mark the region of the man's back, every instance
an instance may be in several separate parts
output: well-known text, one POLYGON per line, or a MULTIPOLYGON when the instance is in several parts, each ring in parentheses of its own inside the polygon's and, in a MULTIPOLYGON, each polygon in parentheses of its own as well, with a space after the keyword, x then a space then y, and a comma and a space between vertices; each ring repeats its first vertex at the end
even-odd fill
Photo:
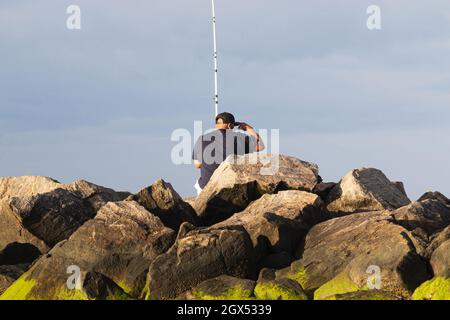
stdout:
POLYGON ((199 138, 195 145, 193 153, 193 160, 201 161, 201 177, 198 182, 199 186, 203 189, 209 181, 214 172, 225 159, 230 155, 241 155, 254 152, 256 151, 256 140, 249 136, 249 135, 231 130, 222 129, 218 129, 204 135, 199 138))

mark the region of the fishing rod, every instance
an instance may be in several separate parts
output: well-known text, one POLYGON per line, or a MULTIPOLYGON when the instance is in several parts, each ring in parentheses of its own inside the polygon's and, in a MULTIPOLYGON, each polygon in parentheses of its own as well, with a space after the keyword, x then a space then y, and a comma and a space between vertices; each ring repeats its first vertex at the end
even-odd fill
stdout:
POLYGON ((215 0, 212 0, 212 13, 213 19, 212 17, 213 27, 213 31, 214 53, 214 95, 215 115, 217 116, 219 112, 219 104, 218 83, 218 57, 217 48, 216 27, 216 19, 215 4, 215 0))

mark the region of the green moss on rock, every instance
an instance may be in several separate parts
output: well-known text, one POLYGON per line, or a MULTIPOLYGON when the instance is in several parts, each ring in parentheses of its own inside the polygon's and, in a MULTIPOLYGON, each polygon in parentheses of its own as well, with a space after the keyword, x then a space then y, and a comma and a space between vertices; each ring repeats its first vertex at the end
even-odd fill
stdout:
POLYGON ((127 295, 131 295, 133 293, 134 289, 127 285, 125 281, 117 281, 116 283, 127 295))
POLYGON ((255 282, 251 280, 237 278, 226 275, 224 275, 204 281, 190 291, 186 293, 186 298, 194 300, 247 300, 254 299, 253 293, 255 286, 255 282))
POLYGON ((33 299, 31 295, 31 292, 36 283, 35 281, 31 279, 29 281, 27 274, 24 274, 17 280, 0 296, 0 300, 29 300, 33 299))
POLYGON ((275 281, 268 281, 266 282, 258 283, 255 288, 254 293, 257 299, 262 300, 308 300, 307 295, 301 290, 297 290, 294 288, 282 285, 282 284, 275 281))
MULTIPOLYGON (((0 296, 0 300, 40 300, 44 299, 53 300, 91 300, 83 290, 74 289, 70 291, 67 287, 63 286, 56 288, 52 288, 45 292, 45 295, 39 295, 32 291, 34 290, 37 283, 35 279, 29 279, 28 273, 26 273, 16 281, 0 296)), ((120 289, 113 290, 104 298, 107 300, 128 300, 132 298, 120 289)))
POLYGON ((70 290, 65 287, 59 287, 53 295, 52 300, 90 300, 82 290, 74 289, 75 290, 70 290))
POLYGON ((344 271, 334 278, 323 285, 314 292, 314 300, 325 300, 336 295, 354 292, 367 289, 363 288, 359 288, 348 276, 344 271))
POLYGON ((326 300, 399 300, 399 298, 393 296, 385 292, 377 290, 369 290, 367 291, 362 291, 352 292, 344 294, 333 295, 333 296, 327 298, 326 300))
POLYGON ((192 293, 193 300, 248 300, 252 299, 253 292, 238 285, 237 286, 231 287, 216 295, 211 295, 213 294, 200 290, 194 289, 192 293))
POLYGON ((302 265, 298 270, 292 270, 287 274, 287 278, 291 279, 298 282, 302 287, 304 287, 308 279, 308 277, 305 269, 302 265))
POLYGON ((416 289, 412 297, 414 301, 415 300, 450 300, 450 278, 447 278, 440 276, 432 279, 424 283, 416 289))

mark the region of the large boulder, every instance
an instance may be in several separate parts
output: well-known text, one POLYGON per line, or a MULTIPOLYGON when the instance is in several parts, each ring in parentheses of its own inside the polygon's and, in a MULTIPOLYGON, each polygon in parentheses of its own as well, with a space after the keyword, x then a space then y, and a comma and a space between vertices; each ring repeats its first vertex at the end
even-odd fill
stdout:
POLYGON ((244 210, 249 203, 267 193, 272 194, 282 190, 300 190, 312 192, 318 181, 318 166, 313 164, 302 161, 296 158, 282 155, 263 155, 255 153, 242 156, 230 156, 215 171, 209 182, 200 195, 196 199, 194 207, 197 213, 202 219, 204 224, 209 225, 222 221, 228 218, 234 213, 244 210))
POLYGON ((194 225, 197 225, 197 215, 191 206, 181 198, 181 196, 173 189, 172 185, 162 180, 158 180, 153 184, 151 186, 140 191, 136 194, 128 197, 127 200, 136 201, 150 212, 159 217, 166 226, 175 230, 178 230, 180 226, 183 222, 188 222, 194 225))
POLYGON ((44 177, 22 176, 24 177, 6 177, 0 178, 0 251, 9 244, 15 242, 22 242, 29 243, 37 247, 42 253, 48 250, 46 243, 27 230, 21 223, 20 219, 12 209, 9 204, 9 202, 12 198, 31 197, 38 194, 50 192, 62 186, 59 182, 50 178, 44 177))
POLYGON ((433 253, 431 257, 430 263, 432 267, 434 275, 441 276, 448 278, 450 277, 450 239, 441 244, 433 253))
POLYGON ((22 224, 20 219, 10 206, 7 200, 0 200, 0 251, 6 247, 10 244, 17 242, 18 243, 27 243, 37 248, 42 253, 48 252, 49 248, 45 242, 34 235, 22 224))
POLYGON ((59 242, 66 239, 84 223, 95 216, 96 212, 89 202, 84 201, 78 197, 72 192, 62 189, 56 189, 47 193, 35 195, 30 197, 12 198, 9 203, 11 208, 23 227, 36 237, 44 241, 47 246, 52 247, 59 242))
POLYGON ((418 288, 416 290, 413 295, 413 300, 450 300, 450 278, 446 278, 441 276, 438 276, 424 283, 418 288))
POLYGON ((450 226, 448 226, 440 232, 434 235, 431 239, 430 243, 428 244, 426 249, 424 255, 427 259, 430 259, 435 250, 445 242, 450 239, 450 226))
POLYGON ((324 220, 327 216, 324 209, 324 203, 318 195, 308 192, 293 190, 283 191, 276 194, 265 194, 259 199, 250 204, 243 212, 237 213, 225 221, 213 226, 213 228, 218 228, 225 227, 230 228, 242 226, 250 236, 255 250, 255 256, 259 260, 268 255, 275 254, 287 253, 293 256, 299 244, 304 238, 308 230, 314 225, 324 220))
POLYGON ((450 225, 450 207, 445 205, 443 202, 435 199, 427 199, 419 202, 414 202, 391 212, 390 217, 397 223, 401 225, 410 231, 413 231, 417 229, 421 229, 429 236, 430 236, 450 225))
POLYGON ((439 201, 445 205, 450 206, 450 199, 449 199, 441 193, 436 191, 432 192, 427 192, 420 197, 417 201, 419 202, 424 201, 430 199, 438 200, 439 201))
POLYGON ((253 252, 251 240, 245 230, 211 229, 197 229, 186 223, 181 226, 176 243, 168 252, 157 257, 150 267, 145 292, 146 299, 156 300, 163 299, 173 299, 192 289, 202 282, 223 275, 251 279, 255 276, 253 252))
POLYGON ((404 228, 389 221, 389 213, 383 212, 371 212, 350 215, 330 220, 319 224, 312 228, 306 238, 302 258, 294 263, 289 268, 279 271, 279 276, 284 276, 298 281, 307 292, 314 292, 315 299, 325 299, 334 295, 363 290, 371 289, 368 281, 375 279, 370 277, 373 273, 380 272, 381 285, 380 289, 389 294, 400 297, 409 298, 412 292, 423 282, 429 278, 426 263, 418 253, 423 250, 419 242, 404 228))
POLYGON ((62 184, 57 181, 47 177, 31 176, 24 176, 22 177, 8 177, 0 178, 0 200, 7 200, 13 197, 28 197, 39 194, 43 193, 47 193, 62 187, 62 184))
POLYGON ((88 221, 73 234, 69 239, 58 244, 48 253, 35 262, 29 271, 27 272, 7 290, 1 298, 6 299, 71 299, 94 298, 86 294, 87 288, 92 286, 89 281, 95 280, 97 284, 93 287, 111 288, 107 292, 115 289, 110 285, 112 281, 128 295, 138 297, 145 284, 145 279, 151 262, 159 255, 169 249, 175 239, 174 231, 165 227, 159 219, 151 214, 136 202, 128 201, 114 203, 110 202, 101 208, 95 218, 88 221), (78 267, 86 287, 83 292, 68 289, 66 285, 69 276, 67 272, 70 266, 78 267), (86 275, 95 273, 94 278, 86 275))
POLYGON ((45 177, 19 177, 15 178, 0 178, 0 230, 0 250, 12 242, 28 243, 38 248, 43 254, 57 243, 66 239, 84 223, 88 220, 93 218, 98 210, 109 201, 119 201, 124 198, 126 194, 118 193, 111 189, 101 187, 85 181, 79 181, 66 185, 45 177))
POLYGON ((389 181, 387 177, 380 170, 371 168, 365 168, 361 169, 353 170, 343 177, 339 184, 335 186, 329 194, 326 201, 328 211, 337 212, 343 214, 383 210, 393 210, 407 205, 411 202, 404 192, 404 190, 398 183, 389 181))
POLYGON ((430 261, 434 276, 432 279, 424 283, 414 292, 413 299, 418 300, 450 300, 450 244, 449 227, 436 238, 434 243, 437 248, 433 252, 430 261))
MULTIPOLYGON (((450 238, 440 244, 434 251, 431 257, 430 262, 434 275, 432 279, 424 283, 418 288, 416 290, 413 295, 413 299, 418 300, 450 300, 450 238)), ((447 237, 447 234, 443 235, 447 237)))

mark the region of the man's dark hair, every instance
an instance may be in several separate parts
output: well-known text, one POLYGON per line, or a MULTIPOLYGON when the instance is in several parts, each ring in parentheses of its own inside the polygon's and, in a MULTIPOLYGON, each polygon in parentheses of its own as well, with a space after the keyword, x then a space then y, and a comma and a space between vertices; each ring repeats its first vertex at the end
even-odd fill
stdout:
POLYGON ((227 112, 223 112, 218 115, 217 116, 215 120, 217 125, 219 119, 221 119, 222 120, 224 124, 235 124, 235 118, 232 114, 227 112))

